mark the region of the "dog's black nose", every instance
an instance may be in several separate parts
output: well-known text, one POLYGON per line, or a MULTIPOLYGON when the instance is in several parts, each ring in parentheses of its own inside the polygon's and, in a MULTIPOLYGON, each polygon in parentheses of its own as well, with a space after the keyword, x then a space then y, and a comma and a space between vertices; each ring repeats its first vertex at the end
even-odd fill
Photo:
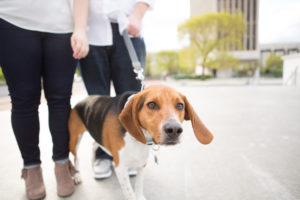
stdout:
POLYGON ((166 134, 170 137, 176 137, 180 135, 183 131, 183 130, 180 124, 179 124, 175 122, 169 122, 165 124, 163 128, 166 134))

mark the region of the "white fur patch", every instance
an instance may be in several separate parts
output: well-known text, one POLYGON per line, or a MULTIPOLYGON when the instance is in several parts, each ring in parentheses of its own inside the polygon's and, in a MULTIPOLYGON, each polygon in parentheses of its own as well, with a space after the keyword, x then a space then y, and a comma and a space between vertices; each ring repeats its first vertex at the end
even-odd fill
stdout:
POLYGON ((149 146, 142 143, 136 140, 130 133, 126 132, 124 139, 125 144, 124 146, 119 152, 120 163, 119 164, 123 166, 128 168, 131 167, 138 167, 143 166, 147 162, 149 154, 149 150, 150 150, 149 146))

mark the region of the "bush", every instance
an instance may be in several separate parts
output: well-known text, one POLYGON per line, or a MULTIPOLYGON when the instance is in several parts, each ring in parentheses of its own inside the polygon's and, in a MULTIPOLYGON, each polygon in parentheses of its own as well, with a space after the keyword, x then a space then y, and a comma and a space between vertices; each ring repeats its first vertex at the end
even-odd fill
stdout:
POLYGON ((281 57, 282 56, 278 56, 274 53, 271 53, 267 59, 266 61, 266 65, 263 67, 262 72, 263 74, 278 77, 282 76, 283 70, 283 61, 281 57))
POLYGON ((172 77, 176 80, 185 79, 191 79, 198 80, 209 79, 213 77, 211 74, 206 74, 204 77, 204 79, 202 75, 175 75, 172 77))

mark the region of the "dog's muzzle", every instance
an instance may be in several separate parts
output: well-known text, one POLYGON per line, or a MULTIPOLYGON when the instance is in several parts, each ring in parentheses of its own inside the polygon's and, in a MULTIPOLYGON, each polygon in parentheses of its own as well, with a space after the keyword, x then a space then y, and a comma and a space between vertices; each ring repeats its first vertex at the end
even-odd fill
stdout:
POLYGON ((162 143, 163 144, 170 145, 174 145, 178 143, 179 141, 179 137, 183 131, 183 130, 180 124, 176 122, 172 121, 173 122, 167 122, 163 127, 163 131, 165 135, 164 140, 162 143))

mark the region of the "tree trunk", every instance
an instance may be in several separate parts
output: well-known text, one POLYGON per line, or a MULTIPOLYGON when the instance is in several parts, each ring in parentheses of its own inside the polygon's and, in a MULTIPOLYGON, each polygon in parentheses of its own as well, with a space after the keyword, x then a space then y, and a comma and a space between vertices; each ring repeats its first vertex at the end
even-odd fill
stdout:
POLYGON ((205 65, 207 56, 204 56, 202 64, 203 69, 202 74, 202 75, 201 79, 204 80, 205 80, 205 65))
POLYGON ((201 79, 204 80, 205 80, 205 66, 203 64, 202 68, 203 67, 201 79))

